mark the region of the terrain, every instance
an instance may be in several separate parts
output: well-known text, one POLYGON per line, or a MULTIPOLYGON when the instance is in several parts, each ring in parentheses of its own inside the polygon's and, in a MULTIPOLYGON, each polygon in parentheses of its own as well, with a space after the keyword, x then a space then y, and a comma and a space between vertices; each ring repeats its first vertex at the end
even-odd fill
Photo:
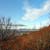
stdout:
POLYGON ((3 41, 1 39, 0 42, 0 50, 50 50, 50 25, 47 27, 42 28, 37 31, 32 31, 26 32, 24 35, 23 32, 21 36, 17 36, 13 37, 14 36, 9 36, 9 38, 8 39, 3 41))

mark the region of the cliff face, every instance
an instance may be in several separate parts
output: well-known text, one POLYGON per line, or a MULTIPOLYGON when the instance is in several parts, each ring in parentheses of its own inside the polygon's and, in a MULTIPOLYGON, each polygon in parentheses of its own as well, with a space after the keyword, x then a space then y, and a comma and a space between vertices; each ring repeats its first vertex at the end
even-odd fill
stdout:
POLYGON ((9 50, 7 49, 14 50, 45 50, 46 48, 48 49, 49 48, 49 50, 50 50, 49 46, 50 48, 50 26, 46 27, 45 27, 41 29, 38 31, 28 32, 25 34, 24 34, 21 36, 14 37, 12 40, 10 36, 9 38, 10 39, 6 41, 2 41, 2 44, 0 48, 2 47, 2 50, 7 50, 5 49, 9 50), (48 47, 48 48, 47 48, 47 47, 48 47))

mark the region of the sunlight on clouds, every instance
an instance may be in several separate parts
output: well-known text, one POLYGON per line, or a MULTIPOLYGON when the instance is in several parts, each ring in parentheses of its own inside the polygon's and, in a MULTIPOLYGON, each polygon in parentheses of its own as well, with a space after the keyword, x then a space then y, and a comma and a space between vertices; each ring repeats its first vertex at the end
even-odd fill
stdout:
MULTIPOLYGON (((35 27, 35 29, 38 29, 44 27, 44 26, 48 26, 49 25, 49 20, 48 19, 44 20, 42 19, 43 21, 41 21, 41 25, 40 22, 36 23, 35 26, 33 25, 34 23, 31 24, 32 21, 33 21, 39 18, 40 17, 42 17, 45 14, 50 12, 50 0, 47 0, 46 2, 42 4, 41 8, 33 8, 30 6, 29 2, 28 2, 29 0, 24 1, 24 6, 23 5, 24 15, 22 16, 22 20, 20 21, 20 23, 27 24, 28 26, 24 27, 23 28, 29 29, 29 28, 33 29, 35 27), (31 21, 31 22, 30 22, 31 21), (31 24, 31 25, 30 24, 31 24), (30 25, 30 26, 29 25, 30 25)), ((22 28, 22 27, 19 27, 19 28, 22 28)))
POLYGON ((44 5, 44 6, 43 10, 48 11, 50 8, 50 0, 48 0, 44 5))
POLYGON ((22 27, 17 27, 17 29, 33 29, 33 26, 30 25, 28 26, 29 25, 22 27))
POLYGON ((41 16, 49 11, 50 11, 50 0, 49 0, 41 6, 43 7, 39 9, 35 8, 33 8, 29 5, 28 0, 25 2, 24 3, 24 9, 25 13, 23 17, 22 16, 22 20, 34 20, 41 16), (27 3, 27 4, 26 5, 26 3, 27 3))
MULTIPOLYGON (((24 22, 26 24, 28 25, 22 27, 18 27, 18 29, 38 29, 42 28, 46 26, 49 26, 50 22, 49 23, 50 19, 45 20, 47 19, 44 20, 40 22, 42 23, 37 23, 33 24, 35 23, 29 24, 31 23, 28 24, 24 22)), ((21 21, 20 22, 21 24, 21 21)))
POLYGON ((44 27, 45 26, 49 26, 49 19, 43 21, 39 24, 36 24, 36 29, 39 29, 44 27))

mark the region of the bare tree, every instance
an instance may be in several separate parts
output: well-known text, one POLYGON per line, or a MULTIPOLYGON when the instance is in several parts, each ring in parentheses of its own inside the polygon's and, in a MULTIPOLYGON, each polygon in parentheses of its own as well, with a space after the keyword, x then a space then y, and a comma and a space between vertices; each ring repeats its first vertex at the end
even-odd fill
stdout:
POLYGON ((2 41, 3 40, 6 38, 7 38, 8 33, 11 27, 11 19, 10 18, 0 17, 0 33, 2 37, 2 41))

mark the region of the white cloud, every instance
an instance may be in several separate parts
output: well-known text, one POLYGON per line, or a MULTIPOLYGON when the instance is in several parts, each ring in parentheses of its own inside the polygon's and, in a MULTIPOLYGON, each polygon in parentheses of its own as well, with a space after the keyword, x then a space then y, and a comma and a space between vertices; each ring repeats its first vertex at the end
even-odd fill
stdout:
POLYGON ((20 21, 18 22, 21 23, 23 22, 25 24, 27 25, 25 26, 20 27, 22 26, 18 27, 16 28, 18 29, 39 29, 43 27, 48 26, 50 24, 49 20, 50 22, 50 19, 47 18, 47 21, 46 19, 42 21, 41 22, 40 24, 39 22, 34 24, 35 23, 29 24, 26 22, 26 24, 23 20, 22 22, 20 21))
MULTIPOLYGON (((38 8, 33 8, 29 5, 28 0, 24 1, 24 8, 23 8, 25 13, 24 16, 23 16, 21 21, 19 21, 19 23, 26 24, 29 26, 21 27, 20 27, 17 29, 23 28, 21 29, 26 28, 27 29, 31 28, 31 30, 34 26, 33 23, 31 24, 30 25, 30 27, 28 23, 29 23, 30 20, 31 22, 30 23, 32 22, 32 20, 38 19, 39 17, 44 15, 44 14, 49 12, 50 10, 50 0, 46 1, 42 6, 41 8, 37 9, 38 8)), ((38 29, 45 26, 46 26, 50 25, 48 24, 49 20, 47 19, 48 20, 44 20, 41 22, 41 26, 39 22, 36 24, 35 24, 35 28, 38 29), (39 24, 38 25, 38 23, 39 23, 39 24)))
POLYGON ((38 24, 36 24, 36 29, 39 29, 46 26, 49 26, 49 19, 48 19, 46 20, 45 20, 38 24))
POLYGON ((24 2, 24 9, 25 13, 23 17, 22 16, 22 20, 34 20, 41 16, 47 12, 50 11, 50 0, 49 0, 43 4, 42 8, 38 9, 37 8, 33 8, 29 5, 28 0, 24 2))

